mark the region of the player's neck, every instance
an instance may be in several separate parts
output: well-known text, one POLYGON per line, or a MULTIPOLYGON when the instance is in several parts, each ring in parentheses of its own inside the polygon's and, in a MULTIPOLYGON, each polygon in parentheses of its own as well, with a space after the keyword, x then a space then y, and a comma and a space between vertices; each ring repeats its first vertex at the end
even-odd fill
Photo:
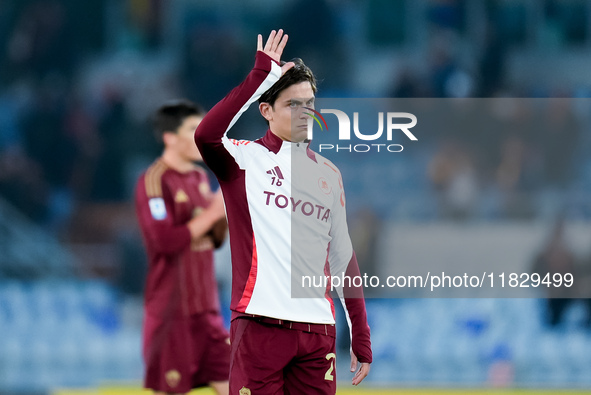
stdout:
POLYGON ((174 152, 170 150, 165 149, 162 154, 161 158, 167 166, 181 173, 185 173, 195 169, 195 165, 193 162, 184 160, 184 159, 174 152))
POLYGON ((305 142, 305 138, 298 139, 294 140, 291 135, 279 133, 277 132, 272 128, 270 128, 271 133, 273 134, 283 141, 293 143, 300 143, 305 142))

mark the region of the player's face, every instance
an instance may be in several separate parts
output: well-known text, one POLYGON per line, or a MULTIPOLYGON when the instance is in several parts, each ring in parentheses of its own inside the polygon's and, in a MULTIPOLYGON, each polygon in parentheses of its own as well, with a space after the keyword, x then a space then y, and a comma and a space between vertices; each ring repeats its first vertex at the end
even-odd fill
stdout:
POLYGON ((203 118, 202 117, 193 115, 194 116, 187 116, 177 130, 175 137, 174 147, 181 160, 193 162, 202 160, 201 155, 195 143, 194 138, 195 130, 203 118))
POLYGON ((292 85, 281 92, 276 100, 274 105, 271 109, 270 114, 269 124, 272 131, 283 140, 295 142, 301 142, 307 138, 308 121, 309 116, 305 114, 310 112, 303 107, 314 108, 314 94, 310 82, 305 81, 300 83, 292 85))

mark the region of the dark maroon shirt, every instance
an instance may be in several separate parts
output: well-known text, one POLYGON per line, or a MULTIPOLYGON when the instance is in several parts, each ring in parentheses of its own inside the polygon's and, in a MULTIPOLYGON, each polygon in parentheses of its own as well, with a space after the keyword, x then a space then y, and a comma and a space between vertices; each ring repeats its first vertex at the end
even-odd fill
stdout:
POLYGON ((186 223, 208 206, 213 196, 206 172, 200 166, 186 173, 179 172, 166 165, 162 159, 158 159, 139 179, 136 189, 136 211, 146 247, 149 264, 145 290, 145 313, 162 318, 180 317, 211 311, 219 312, 220 306, 214 268, 212 238, 206 236, 197 241, 191 241, 190 233, 186 223))

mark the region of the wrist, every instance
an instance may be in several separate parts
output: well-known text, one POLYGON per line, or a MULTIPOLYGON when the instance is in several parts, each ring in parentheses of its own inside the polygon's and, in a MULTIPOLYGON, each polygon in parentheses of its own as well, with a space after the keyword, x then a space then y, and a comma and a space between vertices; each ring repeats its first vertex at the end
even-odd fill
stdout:
POLYGON ((254 69, 257 69, 262 70, 266 72, 270 72, 272 69, 272 64, 273 62, 280 66, 280 63, 276 61, 267 54, 262 51, 258 50, 255 57, 255 62, 254 69))

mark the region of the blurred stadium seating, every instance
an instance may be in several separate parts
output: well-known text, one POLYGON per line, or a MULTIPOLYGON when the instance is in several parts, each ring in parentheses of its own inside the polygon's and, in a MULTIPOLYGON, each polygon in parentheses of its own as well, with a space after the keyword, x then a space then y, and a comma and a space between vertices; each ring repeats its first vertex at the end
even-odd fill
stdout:
MULTIPOLYGON (((145 261, 131 203, 135 179, 160 152, 150 133, 149 114, 165 100, 184 96, 210 107, 243 77, 251 65, 255 34, 283 26, 290 36, 287 57, 302 57, 320 77, 319 98, 352 98, 536 98, 566 110, 558 137, 544 132, 544 124, 525 137, 509 128, 483 129, 461 137, 470 143, 457 145, 457 136, 438 135, 435 127, 398 156, 328 156, 340 167, 346 186, 350 228, 360 261, 368 269, 383 271, 394 243, 388 229, 437 225, 444 233, 459 226, 533 229, 541 244, 556 215, 563 214, 569 225, 567 243, 573 244, 578 266, 591 266, 591 237, 586 233, 591 216, 591 81, 589 48, 591 44, 591 2, 584 0, 377 0, 361 1, 267 0, 237 1, 155 0, 6 0, 0 2, 0 394, 46 394, 60 388, 80 388, 81 393, 131 393, 133 389, 104 388, 106 382, 127 382, 138 388, 142 377, 141 344, 142 295, 145 261), (442 181, 431 170, 437 156, 453 167, 459 157, 469 163, 468 173, 456 172, 479 193, 471 206, 461 210, 441 197, 442 181), (519 168, 530 176, 507 200, 501 184, 508 178, 499 176, 503 155, 522 158, 519 168)), ((548 328, 544 299, 424 299, 399 297, 367 300, 375 358, 366 388, 478 388, 501 387, 548 389, 558 395, 558 388, 591 389, 591 330, 584 325, 588 312, 582 300, 571 303, 559 328, 548 328)), ((233 137, 256 138, 265 126, 254 111, 236 124, 233 137)), ((348 382, 347 341, 339 340, 338 380, 348 382)), ((228 307, 228 251, 219 261, 223 304, 228 307)), ((531 250, 516 266, 529 267, 536 251, 531 250)))
POLYGON ((50 388, 95 386, 107 380, 139 380, 141 376, 141 347, 139 327, 124 323, 121 317, 122 308, 117 291, 103 281, 89 280, 57 280, 25 281, 5 280, 0 282, 0 338, 1 345, 0 364, 2 372, 0 387, 6 393, 21 393, 43 392, 50 388))

